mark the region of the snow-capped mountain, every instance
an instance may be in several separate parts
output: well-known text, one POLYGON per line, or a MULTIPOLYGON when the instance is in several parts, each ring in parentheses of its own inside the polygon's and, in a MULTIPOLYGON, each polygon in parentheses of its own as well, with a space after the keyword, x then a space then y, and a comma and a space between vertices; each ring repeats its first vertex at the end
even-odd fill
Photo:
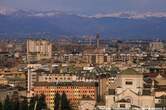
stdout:
POLYGON ((57 11, 35 11, 31 10, 27 11, 23 10, 18 10, 13 13, 12 14, 12 15, 19 16, 30 16, 34 17, 32 16, 37 17, 48 17, 62 15, 66 13, 59 11, 55 10, 57 11))
POLYGON ((0 7, 0 15, 5 15, 20 16, 29 16, 40 17, 44 17, 49 16, 47 17, 52 16, 62 15, 67 14, 63 12, 58 10, 48 11, 41 11, 27 10, 13 9, 5 7, 0 7))
POLYGON ((76 36, 89 35, 99 33, 104 36, 110 37, 111 36, 116 36, 126 38, 150 38, 154 36, 156 36, 162 39, 165 39, 166 31, 165 32, 166 24, 166 12, 158 12, 154 13, 150 12, 142 13, 129 12, 107 13, 102 13, 91 16, 87 15, 78 15, 70 13, 67 13, 59 11, 39 11, 27 10, 29 11, 21 10, 15 10, 9 11, 9 9, 0 8, 0 27, 4 27, 0 29, 0 35, 4 35, 4 33, 8 35, 12 35, 14 34, 22 36, 31 33, 44 33, 42 32, 50 33, 55 36, 66 35, 72 36, 76 36))
POLYGON ((11 8, 4 6, 0 6, 0 15, 8 15, 16 11, 16 9, 11 8))
POLYGON ((136 12, 120 12, 104 13, 100 13, 93 15, 88 15, 76 14, 65 12, 67 13, 57 10, 46 11, 42 11, 26 10, 19 10, 5 7, 1 7, 0 5, 0 15, 5 15, 22 16, 43 17, 61 16, 64 15, 72 15, 79 16, 85 18, 104 18, 109 17, 120 18, 137 19, 144 19, 150 17, 155 17, 159 18, 162 17, 166 17, 166 12, 144 12, 140 13, 136 12))
POLYGON ((146 12, 142 13, 134 12, 116 12, 112 13, 99 13, 93 16, 89 16, 92 17, 98 18, 109 17, 123 18, 136 19, 144 19, 150 17, 166 17, 166 12, 146 12))

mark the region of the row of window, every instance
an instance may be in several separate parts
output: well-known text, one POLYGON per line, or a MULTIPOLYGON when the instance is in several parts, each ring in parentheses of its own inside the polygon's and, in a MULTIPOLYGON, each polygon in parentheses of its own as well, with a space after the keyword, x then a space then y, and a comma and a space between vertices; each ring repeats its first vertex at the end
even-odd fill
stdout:
MULTIPOLYGON (((76 91, 71 90, 67 91, 62 90, 60 91, 47 91, 47 93, 63 93, 64 92, 69 94, 80 93, 95 93, 95 91, 82 91, 74 90, 76 91)), ((38 92, 40 92, 39 90, 38 92)), ((42 91, 41 92, 42 94, 42 91)), ((46 92, 46 91, 45 90, 45 92, 46 92)))
POLYGON ((45 77, 45 80, 52 80, 50 79, 54 80, 52 79, 59 80, 71 80, 71 78, 61 78, 63 77, 59 78, 55 77, 57 78, 47 77, 45 77))
MULTIPOLYGON (((74 101, 81 99, 84 95, 80 95, 78 96, 74 96, 72 97, 68 96, 69 100, 74 101)), ((46 99, 47 101, 54 100, 54 97, 49 98, 51 97, 47 97, 46 99)), ((90 96, 92 98, 96 97, 94 96, 96 95, 87 95, 90 96)))

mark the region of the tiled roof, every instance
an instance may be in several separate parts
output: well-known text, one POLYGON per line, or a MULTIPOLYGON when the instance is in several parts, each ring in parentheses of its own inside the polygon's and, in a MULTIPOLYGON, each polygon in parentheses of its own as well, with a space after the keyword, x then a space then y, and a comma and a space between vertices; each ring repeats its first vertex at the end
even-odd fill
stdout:
POLYGON ((125 75, 139 75, 141 73, 139 73, 133 69, 131 68, 129 68, 121 72, 120 73, 120 74, 125 75))

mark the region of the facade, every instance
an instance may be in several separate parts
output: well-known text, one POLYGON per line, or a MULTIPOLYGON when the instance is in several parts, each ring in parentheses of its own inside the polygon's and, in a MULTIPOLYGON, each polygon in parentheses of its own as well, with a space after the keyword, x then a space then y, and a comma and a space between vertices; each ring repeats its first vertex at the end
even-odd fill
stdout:
POLYGON ((77 76, 76 75, 64 74, 42 74, 44 75, 39 75, 38 77, 38 81, 41 82, 71 82, 76 81, 77 76))
POLYGON ((66 93, 67 97, 69 100, 73 108, 75 108, 77 110, 79 105, 79 101, 84 97, 87 96, 91 98, 91 99, 96 101, 97 97, 97 86, 99 86, 95 83, 79 82, 69 82, 53 83, 39 82, 34 84, 36 85, 33 87, 33 91, 34 95, 37 94, 45 94, 46 96, 46 102, 48 107, 52 110, 53 110, 54 106, 54 98, 56 93, 58 93, 62 94, 64 92, 66 93))
POLYGON ((117 61, 122 62, 128 62, 133 60, 132 57, 132 55, 128 53, 129 54, 120 53, 122 54, 111 54, 110 57, 111 61, 114 62, 119 62, 117 61))
POLYGON ((11 97, 14 92, 18 92, 19 94, 19 96, 26 97, 26 90, 18 90, 18 88, 9 86, 7 85, 0 85, 0 101, 3 102, 8 94, 9 97, 10 95, 11 97))
POLYGON ((154 78, 154 85, 157 86, 154 91, 155 91, 154 96, 155 94, 155 106, 158 108, 163 108, 163 110, 165 106, 166 108, 166 85, 165 87, 166 82, 166 78, 163 76, 159 74, 155 77, 157 78, 154 78))
POLYGON ((108 54, 103 54, 105 53, 101 54, 103 53, 99 54, 100 53, 92 54, 86 53, 88 54, 84 54, 83 57, 83 58, 86 63, 99 65, 104 64, 102 65, 107 64, 110 62, 109 58, 110 58, 108 54))
POLYGON ((14 53, 6 52, 0 52, 0 68, 5 68, 6 67, 10 68, 15 66, 16 62, 16 60, 12 54, 14 53))
POLYGON ((164 44, 161 42, 157 41, 155 42, 151 42, 150 45, 150 50, 153 51, 158 51, 162 52, 164 49, 164 44))
POLYGON ((110 58, 109 54, 106 53, 105 48, 90 48, 92 49, 88 49, 84 51, 82 56, 84 56, 82 58, 83 62, 90 64, 98 65, 102 65, 110 63, 110 58))
MULTIPOLYGON (((151 91, 150 90, 147 95, 147 92, 145 95, 144 91, 145 91, 143 86, 144 82, 143 79, 143 75, 134 70, 129 68, 123 71, 119 74, 117 75, 118 77, 118 82, 116 86, 116 88, 110 88, 112 87, 107 88, 109 89, 108 95, 105 95, 105 108, 114 109, 130 109, 130 108, 138 110, 141 109, 145 108, 148 110, 155 107, 155 98, 151 91)), ((115 81, 110 81, 110 86, 112 82, 113 84, 114 82, 115 81)))
POLYGON ((8 84, 8 80, 6 78, 2 77, 0 77, 0 85, 7 85, 8 84))
POLYGON ((18 70, 14 70, 10 69, 12 70, 8 69, 6 70, 0 70, 0 76, 11 77, 17 77, 25 79, 26 77, 26 76, 25 72, 17 71, 18 70))
POLYGON ((28 40, 27 41, 27 58, 28 62, 38 61, 44 59, 51 59, 52 55, 52 45, 49 41, 40 39, 41 40, 34 40, 30 39, 28 40))
POLYGON ((166 105, 166 93, 165 89, 161 90, 155 90, 155 107, 158 108, 164 108, 166 105))
POLYGON ((92 99, 88 98, 84 99, 86 98, 84 98, 80 100, 79 106, 79 110, 94 110, 95 109, 96 101, 92 99))

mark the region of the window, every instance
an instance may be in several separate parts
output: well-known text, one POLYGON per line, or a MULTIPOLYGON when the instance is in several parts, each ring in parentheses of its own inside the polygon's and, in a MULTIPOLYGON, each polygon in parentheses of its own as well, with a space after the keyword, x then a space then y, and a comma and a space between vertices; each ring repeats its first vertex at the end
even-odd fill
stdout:
POLYGON ((104 56, 104 62, 107 62, 107 56, 104 56))
POLYGON ((120 108, 125 108, 125 104, 120 104, 120 108))
POLYGON ((96 56, 94 54, 91 58, 92 65, 93 64, 97 63, 96 62, 96 56))
POLYGON ((126 85, 132 85, 134 83, 131 81, 126 81, 126 85))

